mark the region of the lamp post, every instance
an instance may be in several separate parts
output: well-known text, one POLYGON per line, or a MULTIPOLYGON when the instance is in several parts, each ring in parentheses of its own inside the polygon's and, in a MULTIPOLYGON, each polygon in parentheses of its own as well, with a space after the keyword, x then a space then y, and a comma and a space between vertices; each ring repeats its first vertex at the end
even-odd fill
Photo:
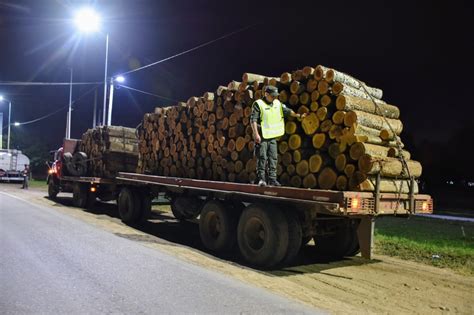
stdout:
POLYGON ((113 77, 110 79, 109 96, 108 115, 107 122, 107 126, 111 126, 112 118, 113 101, 114 85, 115 82, 119 83, 123 83, 125 80, 126 79, 122 76, 117 76, 119 77, 113 77))
POLYGON ((10 148, 10 136, 11 122, 10 124, 11 118, 11 101, 6 99, 2 96, 0 94, 0 101, 8 101, 9 105, 9 108, 8 113, 9 111, 8 118, 8 127, 7 144, 7 150, 11 149, 10 148))
POLYGON ((69 104, 67 120, 67 131, 66 138, 69 139, 70 139, 71 127, 71 116, 72 98, 72 86, 73 74, 73 70, 74 69, 70 68, 70 85, 69 100, 69 104))
MULTIPOLYGON (((77 12, 74 20, 77 27, 81 32, 88 33, 97 32, 100 27, 100 17, 95 11, 90 8, 84 8, 77 12)), ((105 125, 106 121, 106 115, 105 115, 107 108, 106 109, 107 89, 108 51, 109 41, 109 35, 107 32, 106 37, 105 65, 104 78, 104 88, 103 111, 102 124, 105 125)))

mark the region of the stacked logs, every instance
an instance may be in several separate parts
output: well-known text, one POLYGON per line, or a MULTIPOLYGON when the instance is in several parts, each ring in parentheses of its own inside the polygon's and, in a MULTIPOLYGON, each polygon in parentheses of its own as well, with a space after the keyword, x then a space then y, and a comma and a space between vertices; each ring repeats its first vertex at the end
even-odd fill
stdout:
POLYGON ((82 136, 80 147, 80 151, 85 152, 88 160, 88 175, 97 177, 112 178, 116 176, 117 172, 135 172, 138 161, 138 142, 135 129, 118 126, 102 126, 87 130, 82 136))
POLYGON ((219 86, 215 92, 207 92, 201 97, 192 97, 185 103, 180 103, 176 106, 156 108, 154 113, 145 114, 139 133, 139 157, 138 172, 169 176, 248 183, 256 180, 256 159, 254 155, 254 145, 250 123, 251 107, 254 101, 263 97, 263 88, 267 85, 276 86, 280 93, 279 100, 296 112, 307 114, 302 121, 287 118, 284 135, 278 140, 279 160, 277 172, 281 183, 286 186, 327 189, 374 191, 376 173, 381 175, 381 192, 409 192, 409 183, 406 179, 410 176, 419 177, 421 173, 421 164, 410 159, 410 153, 404 149, 400 137, 404 124, 399 120, 400 112, 396 106, 388 104, 382 100, 382 90, 371 87, 349 75, 321 66, 317 66, 284 73, 279 77, 269 77, 245 72, 241 82, 233 81, 226 86, 219 86), (407 161, 402 164, 401 156, 407 161))

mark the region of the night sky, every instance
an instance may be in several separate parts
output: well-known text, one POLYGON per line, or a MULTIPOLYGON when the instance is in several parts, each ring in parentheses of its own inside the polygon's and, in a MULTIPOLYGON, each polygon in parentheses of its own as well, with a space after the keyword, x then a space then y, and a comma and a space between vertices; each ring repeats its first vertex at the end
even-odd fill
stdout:
MULTIPOLYGON (((463 129, 472 131, 474 108, 472 97, 474 62, 473 9, 470 1, 346 1, 250 1, 166 1, 116 0, 100 1, 32 0, 0 0, 0 81, 69 82, 69 67, 74 68, 74 82, 103 81, 106 31, 110 36, 109 74, 114 75, 130 70, 134 65, 143 65, 165 58, 244 27, 252 26, 246 30, 200 49, 150 68, 126 76, 126 85, 177 100, 185 100, 194 95, 200 95, 232 80, 240 80, 244 71, 274 76, 306 66, 325 65, 343 71, 384 90, 384 100, 399 107, 405 128, 402 138, 412 152, 432 141, 441 143, 439 152, 430 152, 436 156, 463 129), (72 21, 75 10, 87 4, 93 5, 103 18, 102 33, 79 36, 72 21)), ((13 101, 12 121, 25 122, 47 114, 68 104, 69 87, 13 87, 0 85, 0 92, 13 101)), ((144 113, 153 111, 155 106, 172 105, 170 101, 135 93, 122 88, 115 93, 113 124, 134 127, 139 123, 144 113)), ((66 108, 45 120, 20 127, 23 135, 39 136, 52 150, 59 146, 65 133, 66 108)), ((75 103, 72 118, 72 137, 79 137, 92 124, 93 86, 74 87, 73 99, 81 98, 75 103)), ((99 86, 99 107, 102 107, 103 87, 99 86)), ((2 102, 0 109, 7 117, 6 105, 2 102)), ((420 153, 418 159, 427 159, 426 154, 420 153)))

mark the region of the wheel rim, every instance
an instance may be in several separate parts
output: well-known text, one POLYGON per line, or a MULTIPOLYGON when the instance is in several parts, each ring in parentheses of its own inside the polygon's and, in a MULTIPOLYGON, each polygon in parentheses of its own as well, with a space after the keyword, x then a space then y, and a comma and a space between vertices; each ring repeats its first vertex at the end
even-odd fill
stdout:
POLYGON ((220 234, 221 230, 221 225, 220 220, 216 213, 214 212, 209 212, 206 216, 209 234, 214 240, 218 238, 220 234))
POLYGON ((244 237, 248 245, 252 250, 257 251, 261 250, 265 243, 265 228, 263 222, 259 218, 253 217, 246 222, 244 230, 244 237))

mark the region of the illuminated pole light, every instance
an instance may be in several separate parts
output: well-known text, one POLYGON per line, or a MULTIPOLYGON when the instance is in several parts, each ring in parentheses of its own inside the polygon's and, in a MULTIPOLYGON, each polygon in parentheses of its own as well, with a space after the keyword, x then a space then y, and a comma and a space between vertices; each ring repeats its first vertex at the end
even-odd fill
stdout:
POLYGON ((19 126, 22 124, 20 122, 16 122, 15 121, 14 126, 19 126))
POLYGON ((100 18, 99 16, 93 9, 89 8, 83 8, 77 12, 74 21, 76 25, 81 32, 89 33, 98 31, 100 27, 100 18))
MULTIPOLYGON (((101 22, 101 18, 93 9, 89 8, 83 8, 77 12, 75 16, 74 21, 78 29, 82 32, 86 33, 90 33, 99 31, 101 22)), ((105 125, 106 121, 106 110, 107 102, 106 104, 107 96, 107 77, 108 57, 109 35, 110 34, 106 34, 106 45, 105 58, 104 89, 103 110, 102 125, 105 125)))
POLYGON ((4 98, 3 95, 0 95, 0 101, 7 101, 9 102, 8 121, 8 127, 7 144, 7 150, 11 149, 10 148, 10 140, 11 118, 11 110, 12 102, 4 98))
POLYGON ((112 77, 110 81, 109 93, 109 102, 108 109, 107 126, 111 126, 112 120, 113 99, 114 87, 114 82, 120 83, 124 83, 125 82, 125 78, 122 76, 118 76, 116 77, 112 77))

